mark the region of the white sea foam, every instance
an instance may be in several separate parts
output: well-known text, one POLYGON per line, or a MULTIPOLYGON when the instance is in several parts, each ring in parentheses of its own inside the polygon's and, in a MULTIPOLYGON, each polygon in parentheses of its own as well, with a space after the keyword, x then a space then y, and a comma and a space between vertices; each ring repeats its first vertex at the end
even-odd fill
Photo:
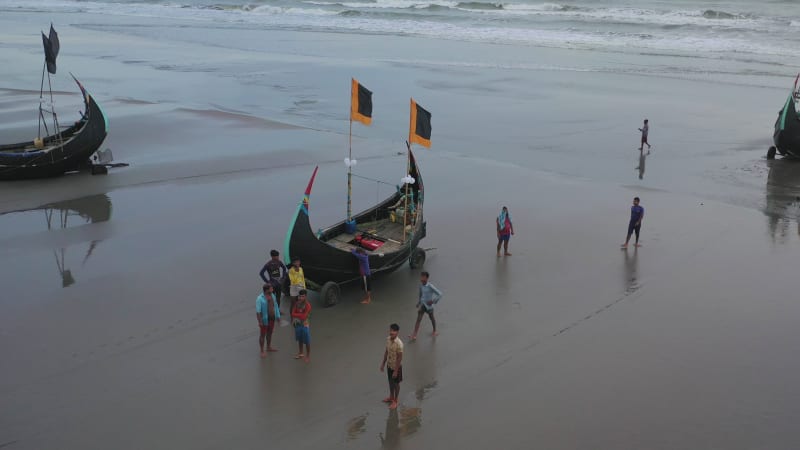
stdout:
POLYGON ((309 0, 300 3, 279 0, 258 4, 225 0, 226 4, 193 6, 171 3, 106 3, 101 1, 51 0, 5 0, 0 5, 0 11, 18 8, 46 11, 109 14, 189 20, 227 22, 240 26, 248 25, 344 31, 359 33, 406 34, 442 39, 568 48, 653 52, 700 55, 748 54, 757 59, 765 56, 800 57, 800 36, 774 40, 774 34, 784 31, 788 22, 795 28, 800 26, 800 20, 772 17, 759 17, 743 13, 702 10, 682 10, 660 11, 652 7, 581 7, 549 2, 525 3, 520 0, 505 3, 438 0, 395 0, 351 1, 309 0), (432 6, 462 10, 457 20, 449 20, 446 14, 431 15, 421 9, 432 6), (487 15, 514 15, 522 18, 509 22, 480 20, 487 15), (370 14, 341 14, 345 11, 362 11, 370 14), (682 28, 688 25, 697 27, 693 29, 682 28), (668 26, 675 26, 681 30, 672 30, 668 26), (622 29, 618 24, 630 24, 622 29))

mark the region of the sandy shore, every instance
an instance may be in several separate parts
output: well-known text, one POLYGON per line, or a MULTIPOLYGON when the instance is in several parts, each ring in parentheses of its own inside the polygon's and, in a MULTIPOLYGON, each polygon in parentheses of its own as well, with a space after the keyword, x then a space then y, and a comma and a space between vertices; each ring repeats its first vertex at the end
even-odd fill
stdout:
MULTIPOLYGON (((777 92, 769 80, 750 88, 690 79, 653 79, 624 74, 514 70, 506 67, 447 68, 395 63, 414 49, 408 40, 386 37, 358 57, 335 59, 351 42, 349 36, 275 32, 287 45, 256 60, 271 72, 259 80, 218 76, 213 72, 154 68, 179 51, 235 73, 255 54, 235 49, 225 54, 183 43, 163 44, 138 36, 114 58, 92 60, 118 43, 98 26, 86 24, 68 27, 86 47, 75 59, 92 62, 96 72, 83 80, 110 112, 112 130, 106 145, 131 166, 102 177, 79 176, 0 185, 0 355, 0 446, 15 449, 70 448, 437 448, 793 448, 797 408, 795 316, 800 312, 791 283, 800 245, 791 206, 799 189, 800 167, 761 159, 776 105, 762 98, 777 92), (314 227, 340 220, 344 212, 347 91, 340 92, 355 68, 361 69, 388 111, 374 127, 357 129, 358 174, 394 183, 403 176, 402 136, 409 94, 423 99, 434 114, 435 150, 417 150, 426 188, 428 271, 446 296, 437 312, 442 336, 408 343, 399 411, 385 409, 385 376, 378 371, 387 324, 398 321, 404 337, 413 325, 417 274, 406 267, 375 283, 374 305, 361 306, 357 289, 345 288, 343 304, 325 310, 314 301, 312 363, 295 362, 290 328, 276 329, 278 353, 259 359, 253 304, 260 285, 257 274, 270 248, 281 248, 289 220, 315 164, 321 165, 310 207, 314 227), (494 258, 494 216, 507 204, 516 221, 511 258, 494 258), (646 210, 642 249, 621 251, 630 201, 637 194, 646 210), (644 110, 654 114, 654 148, 641 180, 635 132, 644 110), (722 129, 736 114, 747 114, 736 126, 722 129), (397 58, 369 59, 387 48, 397 58), (148 50, 155 56, 143 63, 135 53, 148 50), (314 44, 334 53, 314 55, 314 44)), ((355 186, 354 208, 361 209, 388 195, 391 188, 359 179, 355 186)), ((40 57, 27 49, 0 48, 22 63, 40 57)), ((470 48, 450 43, 426 56, 467 53, 470 48)), ((22 89, 23 71, 15 67, 3 89, 22 89)), ((535 49, 541 59, 593 58, 535 49)), ((5 91, 0 101, 21 109, 20 92, 5 91)), ((508 60, 534 50, 508 49, 508 60)), ((21 125, 1 134, 20 134, 21 125)))

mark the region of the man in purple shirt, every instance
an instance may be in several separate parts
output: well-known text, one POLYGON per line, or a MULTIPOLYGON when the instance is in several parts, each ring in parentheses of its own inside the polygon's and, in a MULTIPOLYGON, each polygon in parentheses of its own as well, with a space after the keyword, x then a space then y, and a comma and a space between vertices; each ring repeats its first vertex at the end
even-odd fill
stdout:
POLYGON ((363 304, 367 304, 371 303, 371 284, 370 280, 371 276, 371 272, 369 262, 369 258, 364 249, 360 248, 355 248, 350 251, 358 260, 360 273, 362 278, 366 296, 361 302, 363 304))
POLYGON ((635 197, 631 209, 631 217, 629 223, 627 235, 625 243, 622 246, 622 248, 627 248, 630 238, 634 232, 636 236, 635 241, 635 247, 640 247, 639 240, 641 224, 644 216, 644 208, 639 205, 640 201, 639 197, 635 197))

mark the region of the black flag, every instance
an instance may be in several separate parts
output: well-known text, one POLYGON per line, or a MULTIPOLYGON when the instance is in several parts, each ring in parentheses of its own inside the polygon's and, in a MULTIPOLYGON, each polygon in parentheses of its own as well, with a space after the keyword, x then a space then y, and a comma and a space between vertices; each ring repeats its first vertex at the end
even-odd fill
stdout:
POLYGON ((56 32, 51 24, 49 33, 49 37, 42 33, 43 44, 45 53, 45 59, 48 72, 52 74, 56 74, 56 61, 60 48, 60 43, 56 32))

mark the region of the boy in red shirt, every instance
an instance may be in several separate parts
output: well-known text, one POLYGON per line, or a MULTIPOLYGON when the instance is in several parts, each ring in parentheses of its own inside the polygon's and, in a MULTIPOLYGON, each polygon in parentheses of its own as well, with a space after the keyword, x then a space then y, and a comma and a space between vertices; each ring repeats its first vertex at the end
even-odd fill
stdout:
POLYGON ((310 339, 309 318, 311 310, 311 306, 307 299, 307 290, 301 289, 298 293, 297 301, 292 308, 291 314, 293 325, 295 329, 295 336, 298 343, 298 353, 294 359, 299 359, 304 358, 305 363, 310 361, 310 339), (306 349, 305 355, 303 352, 303 346, 305 343, 306 349))

